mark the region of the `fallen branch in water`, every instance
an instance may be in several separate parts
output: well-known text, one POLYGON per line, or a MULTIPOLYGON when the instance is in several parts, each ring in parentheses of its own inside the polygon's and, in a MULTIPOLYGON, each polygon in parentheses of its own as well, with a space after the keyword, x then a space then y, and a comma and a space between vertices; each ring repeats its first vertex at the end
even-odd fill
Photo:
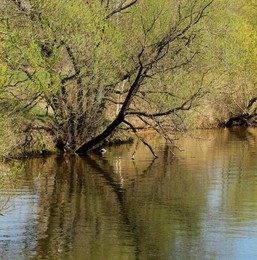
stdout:
MULTIPOLYGON (((128 125, 132 130, 137 137, 138 139, 139 140, 145 145, 147 146, 153 155, 155 159, 158 158, 153 149, 144 139, 137 134, 137 131, 135 127, 129 122, 125 120, 124 119, 124 123, 128 125)), ((133 159, 136 151, 136 147, 137 148, 139 141, 136 146, 135 150, 132 155, 132 159, 133 159)))

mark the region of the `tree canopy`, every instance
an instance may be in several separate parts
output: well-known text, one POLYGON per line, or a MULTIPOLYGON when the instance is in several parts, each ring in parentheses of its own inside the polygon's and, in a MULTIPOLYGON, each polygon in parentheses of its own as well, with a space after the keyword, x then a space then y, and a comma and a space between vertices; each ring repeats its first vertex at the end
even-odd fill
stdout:
MULTIPOLYGON (((147 127, 155 130, 170 140, 172 133, 185 130, 185 111, 196 123, 195 109, 204 117, 213 117, 220 122, 227 122, 232 116, 245 112, 245 108, 252 109, 256 99, 255 82, 256 22, 255 18, 256 6, 254 0, 246 4, 242 1, 182 0, 122 0, 118 1, 102 0, 97 1, 75 0, 71 2, 66 0, 5 0, 0 6, 1 19, 0 24, 0 98, 2 130, 2 135, 11 140, 11 148, 30 149, 37 143, 44 150, 47 137, 60 151, 74 151, 84 153, 100 144, 121 126, 131 128, 135 134, 138 127, 147 127), (239 95, 238 89, 244 94, 244 99, 239 95)), ((8 153, 2 149, 1 153, 8 153)))

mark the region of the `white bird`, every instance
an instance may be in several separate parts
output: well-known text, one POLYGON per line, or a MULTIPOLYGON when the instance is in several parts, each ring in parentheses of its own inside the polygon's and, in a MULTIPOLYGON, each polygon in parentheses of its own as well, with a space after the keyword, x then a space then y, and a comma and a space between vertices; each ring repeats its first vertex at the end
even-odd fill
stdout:
POLYGON ((106 149, 102 148, 100 149, 102 150, 100 150, 102 154, 106 153, 106 149))

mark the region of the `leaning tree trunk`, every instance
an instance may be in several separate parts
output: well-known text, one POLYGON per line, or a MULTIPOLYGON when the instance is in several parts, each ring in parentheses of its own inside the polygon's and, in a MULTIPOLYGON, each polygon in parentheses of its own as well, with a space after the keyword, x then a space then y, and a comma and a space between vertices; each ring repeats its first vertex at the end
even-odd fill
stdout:
POLYGON ((89 141, 85 143, 76 150, 76 153, 80 154, 84 154, 89 150, 91 149, 112 134, 112 133, 124 120, 124 116, 121 114, 120 113, 113 122, 100 134, 95 137, 89 141))
POLYGON ((137 76, 131 86, 119 113, 112 123, 101 133, 92 139, 80 146, 76 151, 76 153, 80 154, 84 154, 102 141, 104 141, 107 137, 111 135, 114 130, 123 122, 124 122, 126 109, 127 110, 128 109, 133 99, 133 97, 138 90, 143 80, 147 70, 143 68, 142 64, 140 64, 138 71, 137 76))

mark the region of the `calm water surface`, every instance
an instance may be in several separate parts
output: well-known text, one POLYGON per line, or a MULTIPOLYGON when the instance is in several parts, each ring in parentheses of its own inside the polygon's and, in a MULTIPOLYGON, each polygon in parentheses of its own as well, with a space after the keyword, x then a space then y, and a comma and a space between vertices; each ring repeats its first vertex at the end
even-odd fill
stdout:
POLYGON ((175 159, 164 144, 157 140, 154 145, 159 157, 155 162, 146 147, 140 145, 133 162, 131 158, 133 146, 123 146, 110 149, 104 156, 92 155, 85 157, 51 157, 24 161, 23 180, 18 187, 1 190, 1 201, 9 200, 5 207, 4 215, 0 217, 0 260, 39 259, 87 259, 113 259, 257 259, 257 129, 218 130, 197 132, 198 139, 188 137, 180 140, 180 146, 185 150, 176 152, 175 159))

